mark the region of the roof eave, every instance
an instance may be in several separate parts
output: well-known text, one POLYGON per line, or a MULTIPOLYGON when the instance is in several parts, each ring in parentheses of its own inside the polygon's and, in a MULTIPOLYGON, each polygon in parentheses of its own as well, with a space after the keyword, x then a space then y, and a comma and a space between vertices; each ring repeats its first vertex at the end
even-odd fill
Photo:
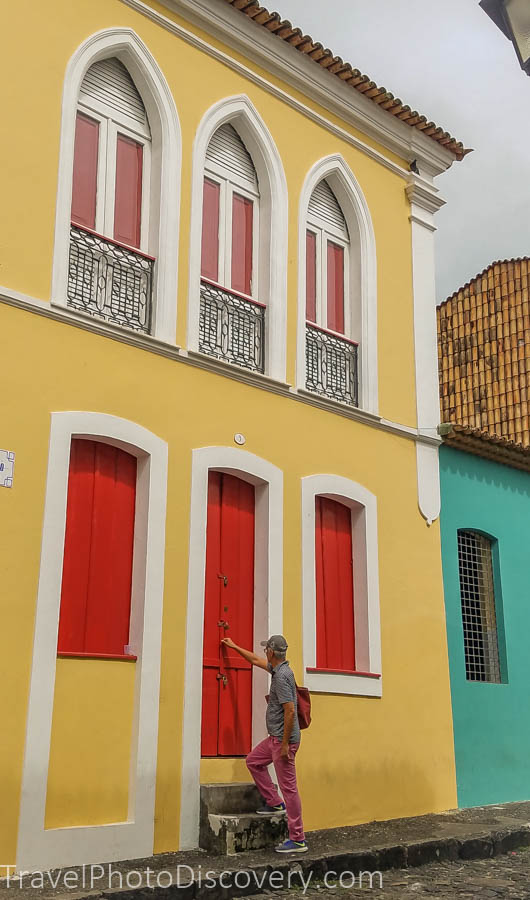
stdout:
POLYGON ((467 426, 452 425, 452 431, 443 438, 443 443, 456 449, 517 469, 530 472, 530 446, 525 446, 503 438, 473 429, 467 426))
POLYGON ((251 59, 265 69, 288 83, 396 155, 408 161, 417 159, 426 175, 433 177, 448 169, 455 160, 463 159, 469 151, 431 122, 421 122, 427 131, 438 131, 440 139, 452 141, 446 147, 417 127, 409 125, 384 109, 315 62, 311 57, 300 51, 294 53, 291 45, 283 41, 264 25, 260 27, 261 41, 256 40, 256 23, 249 16, 242 14, 225 0, 159 0, 163 5, 207 31, 232 49, 251 59))

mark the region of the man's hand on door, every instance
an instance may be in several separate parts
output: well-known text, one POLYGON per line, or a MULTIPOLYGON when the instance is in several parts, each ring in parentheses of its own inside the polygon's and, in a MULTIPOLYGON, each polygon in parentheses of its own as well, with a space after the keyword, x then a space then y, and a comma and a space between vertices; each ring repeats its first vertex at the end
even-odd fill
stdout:
POLYGON ((236 645, 235 644, 232 640, 231 638, 224 638, 221 640, 221 644, 222 644, 229 648, 233 649, 237 649, 236 645))
POLYGON ((223 638, 220 643, 226 647, 234 650, 242 656, 242 657, 253 665, 267 670, 267 660, 254 654, 253 652, 241 647, 236 644, 229 638, 223 638))

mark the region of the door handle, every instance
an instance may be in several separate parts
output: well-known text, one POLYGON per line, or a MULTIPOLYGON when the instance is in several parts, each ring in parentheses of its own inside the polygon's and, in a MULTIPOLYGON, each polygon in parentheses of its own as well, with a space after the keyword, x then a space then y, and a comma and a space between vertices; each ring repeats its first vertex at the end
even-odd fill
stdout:
POLYGON ((218 578, 223 580, 223 586, 226 587, 227 587, 228 583, 228 576, 222 574, 218 574, 218 578))
POLYGON ((222 627, 225 630, 229 629, 230 626, 229 625, 225 620, 219 620, 217 624, 218 627, 222 627))
POLYGON ((218 681, 219 680, 222 680, 224 686, 226 686, 228 681, 227 677, 225 674, 217 673, 216 677, 218 681))

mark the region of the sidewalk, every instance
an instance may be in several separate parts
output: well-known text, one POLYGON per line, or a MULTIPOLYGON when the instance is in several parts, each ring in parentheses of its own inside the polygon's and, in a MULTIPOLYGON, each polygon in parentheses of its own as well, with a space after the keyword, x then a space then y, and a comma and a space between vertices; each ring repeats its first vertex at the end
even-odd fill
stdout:
POLYGON ((305 887, 323 880, 327 873, 365 873, 419 866, 432 862, 447 860, 489 858, 530 844, 530 802, 499 805, 313 832, 308 834, 309 853, 286 858, 269 849, 242 853, 235 856, 215 857, 199 850, 157 855, 151 858, 94 866, 66 868, 34 877, 27 875, 22 879, 0 880, 0 900, 12 900, 14 894, 18 900, 81 900, 86 897, 107 900, 160 900, 222 900, 296 886, 305 887))

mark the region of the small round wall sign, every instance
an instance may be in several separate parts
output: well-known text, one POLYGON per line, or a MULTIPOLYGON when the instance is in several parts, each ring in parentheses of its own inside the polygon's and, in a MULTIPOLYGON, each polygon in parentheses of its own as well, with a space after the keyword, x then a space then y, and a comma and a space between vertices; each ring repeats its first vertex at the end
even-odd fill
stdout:
POLYGON ((240 445, 244 445, 246 441, 246 439, 244 435, 240 433, 236 433, 234 436, 234 440, 236 444, 240 445))

